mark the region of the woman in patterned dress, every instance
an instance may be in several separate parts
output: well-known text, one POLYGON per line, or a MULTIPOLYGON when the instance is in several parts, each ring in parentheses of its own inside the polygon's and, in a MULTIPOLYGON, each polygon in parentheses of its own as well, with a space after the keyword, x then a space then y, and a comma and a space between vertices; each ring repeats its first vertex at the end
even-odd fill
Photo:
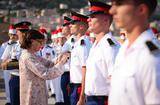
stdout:
POLYGON ((19 62, 20 78, 20 105, 48 105, 48 97, 46 89, 45 81, 49 79, 53 79, 63 74, 64 70, 63 72, 61 68, 60 70, 61 65, 64 64, 68 57, 67 53, 63 55, 61 59, 55 66, 53 62, 52 62, 42 58, 36 55, 36 52, 43 46, 44 42, 44 36, 39 32, 35 30, 29 30, 24 37, 21 47, 21 48, 25 49, 22 52, 19 62))

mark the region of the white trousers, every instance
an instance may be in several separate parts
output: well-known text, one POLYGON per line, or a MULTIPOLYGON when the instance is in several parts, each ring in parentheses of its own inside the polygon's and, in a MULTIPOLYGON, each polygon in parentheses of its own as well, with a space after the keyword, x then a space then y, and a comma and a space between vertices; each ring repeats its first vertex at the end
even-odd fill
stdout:
POLYGON ((47 91, 49 91, 50 88, 51 90, 51 94, 55 94, 55 80, 46 80, 47 91))
POLYGON ((61 88, 61 76, 56 78, 55 79, 55 92, 56 98, 56 102, 64 102, 63 97, 62 91, 61 88))
POLYGON ((5 92, 7 103, 10 103, 10 94, 9 85, 9 81, 11 77, 10 71, 11 72, 10 70, 4 70, 3 74, 4 72, 4 76, 5 88, 5 92))

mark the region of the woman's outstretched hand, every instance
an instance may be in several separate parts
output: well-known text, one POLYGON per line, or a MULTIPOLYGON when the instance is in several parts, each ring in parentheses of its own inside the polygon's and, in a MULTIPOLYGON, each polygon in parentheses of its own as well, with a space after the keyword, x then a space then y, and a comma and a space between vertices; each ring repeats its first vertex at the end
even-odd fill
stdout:
POLYGON ((62 54, 57 58, 58 62, 57 63, 62 65, 69 59, 71 54, 68 52, 66 52, 62 54))

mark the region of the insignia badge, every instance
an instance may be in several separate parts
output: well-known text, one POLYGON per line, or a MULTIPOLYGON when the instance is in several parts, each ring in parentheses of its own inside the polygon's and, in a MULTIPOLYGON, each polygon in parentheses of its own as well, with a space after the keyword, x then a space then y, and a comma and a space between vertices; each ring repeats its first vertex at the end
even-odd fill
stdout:
POLYGON ((85 45, 85 42, 82 38, 80 45, 85 45))
POLYGON ((115 44, 109 37, 107 40, 110 46, 114 46, 115 44))

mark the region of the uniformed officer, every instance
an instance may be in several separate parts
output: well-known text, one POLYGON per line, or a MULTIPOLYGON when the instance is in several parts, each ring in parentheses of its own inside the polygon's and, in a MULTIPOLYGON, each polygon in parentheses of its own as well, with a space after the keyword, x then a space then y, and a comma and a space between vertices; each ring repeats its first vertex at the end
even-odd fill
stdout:
POLYGON ((66 41, 68 39, 65 37, 66 36, 62 34, 62 28, 60 28, 59 27, 57 36, 58 40, 58 45, 60 45, 62 47, 66 41))
POLYGON ((11 52, 9 53, 5 53, 4 57, 5 55, 5 58, 8 58, 10 56, 12 57, 10 58, 15 59, 19 59, 20 54, 21 52, 20 43, 22 39, 22 36, 26 33, 24 32, 28 31, 29 27, 30 24, 31 26, 31 23, 24 21, 25 22, 21 22, 14 25, 16 29, 16 33, 18 37, 18 41, 16 42, 18 42, 14 48, 16 48, 12 51, 16 51, 16 53, 12 53, 10 49, 9 48, 7 49, 6 47, 6 50, 9 50, 6 52, 11 52), (15 55, 13 56, 12 56, 11 55, 15 55), (13 57, 15 58, 11 58, 13 57))
POLYGON ((20 56, 22 48, 21 50, 20 46, 21 42, 23 39, 24 34, 25 36, 25 31, 26 33, 29 29, 31 25, 31 23, 27 21, 24 21, 20 22, 16 24, 15 23, 16 33, 18 37, 18 41, 16 42, 18 42, 16 48, 15 47, 16 51, 16 59, 18 60, 20 56))
MULTIPOLYGON (((63 96, 64 101, 64 105, 70 105, 70 100, 69 93, 70 87, 69 89, 70 85, 69 87, 70 81, 70 74, 69 76, 70 72, 69 73, 70 69, 70 59, 66 60, 68 61, 63 65, 64 72, 65 71, 61 77, 61 85, 63 96)), ((72 19, 66 16, 64 16, 64 23, 62 29, 62 33, 67 39, 67 40, 64 44, 62 48, 62 53, 68 52, 72 52, 71 51, 73 48, 75 42, 75 38, 73 34, 72 36, 70 30, 69 24, 70 26, 70 22, 72 19)))
POLYGON ((115 68, 111 79, 111 89, 109 99, 109 105, 160 105, 160 99, 159 101, 160 93, 160 51, 156 45, 158 43, 154 40, 156 39, 153 32, 152 31, 149 27, 148 20, 155 10, 157 5, 157 0, 112 0, 112 7, 109 12, 112 14, 117 28, 123 28, 127 33, 127 39, 121 47, 117 56, 115 64, 115 68))
MULTIPOLYGON (((9 41, 6 42, 1 45, 1 55, 2 53, 3 57, 1 57, 2 62, 1 66, 3 70, 4 69, 6 69, 8 62, 12 59, 7 59, 7 56, 3 56, 5 55, 9 54, 12 50, 13 46, 18 42, 15 42, 19 39, 18 38, 16 34, 16 30, 13 24, 11 24, 9 28, 9 41), (8 51, 6 51, 5 50, 7 46, 8 47, 11 49, 7 52, 8 51), (6 54, 3 55, 3 54, 4 50, 5 52, 6 53, 8 54, 6 54)), ((7 102, 6 105, 10 105, 10 97, 9 84, 9 80, 11 76, 10 73, 10 71, 6 71, 6 70, 4 72, 4 76, 5 88, 6 98, 7 102)))
POLYGON ((8 44, 14 44, 18 39, 17 35, 16 34, 16 30, 13 24, 12 23, 9 27, 9 33, 8 31, 9 40, 3 43, 2 44, 0 47, 0 59, 4 51, 8 44))
POLYGON ((63 52, 68 52, 66 51, 72 52, 70 51, 74 48, 74 44, 76 40, 76 39, 75 35, 71 34, 70 26, 71 22, 72 19, 66 16, 64 16, 64 22, 62 30, 62 34, 67 38, 67 40, 63 46, 62 51, 63 52))
MULTIPOLYGON (((41 56, 51 61, 52 61, 53 58, 54 60, 55 56, 55 52, 54 48, 50 46, 47 44, 43 47, 42 51, 41 49, 40 51, 42 55, 41 56)), ((55 80, 46 80, 47 90, 51 89, 51 96, 53 96, 54 98, 55 94, 55 80)))
MULTIPOLYGON (((37 54, 41 56, 46 59, 50 60, 51 62, 56 56, 56 54, 55 49, 48 44, 47 45, 48 37, 47 32, 45 28, 40 28, 39 31, 40 32, 45 36, 45 43, 43 47, 44 48, 41 48, 40 52, 39 50, 37 54)), ((55 80, 46 80, 47 91, 49 91, 50 88, 51 90, 51 97, 54 97, 55 95, 55 80)))
POLYGON ((112 74, 113 69, 114 65, 115 58, 119 48, 119 44, 113 37, 111 32, 109 32, 109 28, 112 22, 112 16, 108 13, 111 6, 102 2, 96 1, 88 1, 90 2, 90 6, 89 8, 90 12, 88 21, 89 27, 90 32, 93 32, 96 38, 96 40, 92 46, 86 64, 87 71, 86 69, 85 84, 85 93, 87 97, 86 101, 86 105, 108 105, 108 99, 110 84, 110 79, 109 79, 112 74))
POLYGON ((72 19, 66 16, 62 17, 64 18, 64 21, 62 29, 62 34, 68 39, 69 39, 71 35, 70 30, 70 26, 69 28, 70 22, 72 19))
POLYGON ((30 23, 32 22, 27 21, 24 21, 20 22, 16 24, 15 25, 17 32, 19 43, 21 43, 23 39, 23 37, 25 33, 26 32, 30 29, 32 24, 30 23))
MULTIPOLYGON (((61 76, 59 76, 59 77, 55 79, 55 86, 56 100, 56 105, 62 105, 64 101, 63 96, 61 84, 61 76)), ((57 57, 57 58, 63 54, 62 52, 62 48, 65 42, 66 42, 66 38, 63 34, 62 32, 62 28, 61 27, 57 29, 57 36, 58 44, 56 49, 57 57)), ((62 68, 64 69, 63 66, 62 68)))
POLYGON ((72 19, 70 27, 71 31, 71 34, 74 34, 76 37, 76 41, 74 45, 74 49, 71 52, 71 57, 70 74, 70 89, 70 103, 71 105, 75 105, 79 103, 84 103, 83 97, 85 96, 82 94, 80 94, 85 90, 81 90, 81 86, 82 88, 85 86, 81 85, 81 84, 84 79, 83 76, 82 76, 86 68, 86 60, 88 56, 89 51, 91 46, 91 44, 88 38, 87 39, 85 34, 88 28, 87 19, 89 18, 81 14, 75 12, 71 12, 72 17, 71 17, 72 19))
MULTIPOLYGON (((10 91, 11 105, 18 105, 20 104, 19 89, 19 76, 17 74, 17 70, 16 72, 12 72, 11 74, 11 78, 9 82, 10 91)), ((16 33, 18 36, 18 42, 16 48, 16 57, 17 61, 18 61, 21 54, 22 48, 21 50, 20 45, 23 39, 24 34, 25 36, 25 32, 27 32, 29 30, 31 23, 26 21, 21 21, 23 22, 20 22, 16 24, 15 23, 16 33)))
POLYGON ((51 31, 51 35, 52 43, 50 44, 53 48, 57 48, 56 47, 58 43, 57 34, 57 30, 56 30, 52 32, 51 31))
MULTIPOLYGON (((2 47, 3 51, 2 54, 1 59, 3 63, 4 64, 7 64, 12 58, 13 60, 15 56, 16 58, 15 46, 17 42, 18 38, 16 34, 16 30, 14 25, 10 25, 9 30, 9 41, 5 42, 7 43, 2 44, 1 49, 2 47), (7 49, 7 50, 4 49, 8 48, 7 49)), ((3 65, 2 66, 3 69, 3 65)), ((4 65, 5 66, 7 65, 4 65)))
POLYGON ((61 32, 62 30, 63 29, 60 28, 56 29, 56 30, 52 32, 52 41, 51 46, 55 49, 56 55, 57 58, 58 56, 61 52, 61 48, 63 47, 60 45, 64 43, 60 43, 64 41, 61 41, 59 44, 59 39, 62 39, 60 37, 62 37, 63 36, 61 32), (59 38, 57 37, 59 36, 59 38))

